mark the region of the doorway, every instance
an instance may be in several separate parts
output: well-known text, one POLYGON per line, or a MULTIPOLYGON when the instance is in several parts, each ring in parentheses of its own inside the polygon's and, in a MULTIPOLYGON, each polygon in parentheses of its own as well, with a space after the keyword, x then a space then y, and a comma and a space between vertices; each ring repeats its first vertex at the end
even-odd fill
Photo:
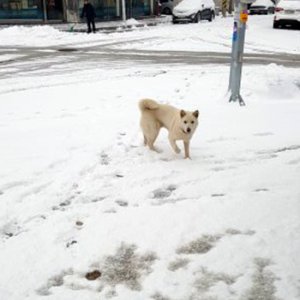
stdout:
POLYGON ((63 20, 63 5, 62 1, 64 0, 46 0, 47 19, 50 20, 63 20))

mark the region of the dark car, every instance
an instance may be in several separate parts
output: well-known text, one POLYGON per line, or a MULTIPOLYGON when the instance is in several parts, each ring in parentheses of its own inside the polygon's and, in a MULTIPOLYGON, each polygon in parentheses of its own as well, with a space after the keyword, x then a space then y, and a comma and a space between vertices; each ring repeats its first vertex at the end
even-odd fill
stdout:
POLYGON ((250 6, 249 10, 249 14, 274 14, 275 10, 275 3, 270 0, 257 0, 250 6))

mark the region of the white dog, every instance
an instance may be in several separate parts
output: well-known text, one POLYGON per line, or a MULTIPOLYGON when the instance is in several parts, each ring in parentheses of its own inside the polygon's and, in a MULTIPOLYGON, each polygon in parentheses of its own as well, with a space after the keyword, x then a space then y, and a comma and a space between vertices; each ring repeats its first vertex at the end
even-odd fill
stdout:
POLYGON ((144 99, 139 102, 139 107, 141 111, 141 119, 140 123, 144 137, 144 144, 149 146, 150 149, 156 151, 154 144, 161 128, 164 127, 169 131, 169 141, 173 149, 177 153, 181 153, 176 143, 176 140, 183 140, 185 153, 185 158, 190 158, 189 147, 190 140, 198 125, 198 118, 199 114, 198 110, 191 112, 180 110, 172 106, 160 104, 153 100, 149 99, 144 99))

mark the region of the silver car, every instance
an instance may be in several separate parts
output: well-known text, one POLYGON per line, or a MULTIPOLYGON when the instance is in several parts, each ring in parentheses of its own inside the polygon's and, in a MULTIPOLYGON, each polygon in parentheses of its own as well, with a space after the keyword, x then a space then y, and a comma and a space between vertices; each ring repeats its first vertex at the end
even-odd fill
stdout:
POLYGON ((202 20, 207 20, 211 22, 215 17, 215 5, 213 0, 182 0, 179 4, 174 7, 172 17, 173 24, 185 22, 192 22, 197 23, 202 20))

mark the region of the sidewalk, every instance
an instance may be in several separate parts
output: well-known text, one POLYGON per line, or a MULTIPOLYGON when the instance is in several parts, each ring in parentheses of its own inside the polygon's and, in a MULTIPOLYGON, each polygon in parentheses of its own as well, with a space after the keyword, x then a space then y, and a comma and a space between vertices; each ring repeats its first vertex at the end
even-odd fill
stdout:
MULTIPOLYGON (((155 26, 159 24, 167 23, 171 22, 171 17, 165 15, 161 16, 148 17, 143 19, 138 20, 134 19, 125 20, 127 21, 123 22, 122 20, 118 21, 96 22, 96 31, 106 32, 119 31, 126 31, 131 30, 138 27, 151 26, 155 26)), ((85 22, 80 23, 73 23, 55 24, 51 24, 51 26, 57 29, 62 31, 77 32, 87 32, 87 26, 85 22)))

